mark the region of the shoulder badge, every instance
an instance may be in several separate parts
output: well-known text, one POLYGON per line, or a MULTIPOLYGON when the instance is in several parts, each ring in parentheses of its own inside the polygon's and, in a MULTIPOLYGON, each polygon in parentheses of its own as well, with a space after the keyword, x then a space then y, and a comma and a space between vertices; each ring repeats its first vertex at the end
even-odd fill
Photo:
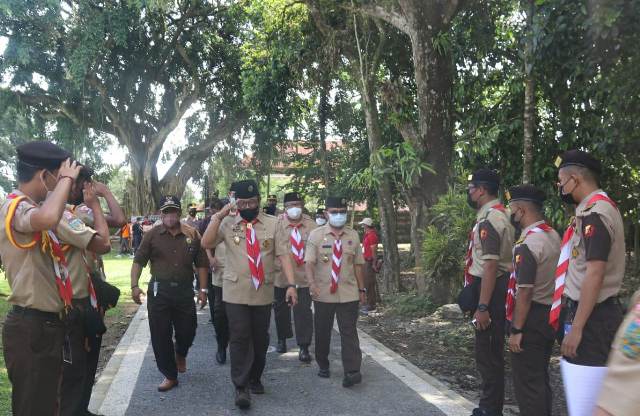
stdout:
POLYGON ((585 238, 590 238, 594 235, 596 230, 594 226, 589 224, 585 226, 584 234, 585 238))

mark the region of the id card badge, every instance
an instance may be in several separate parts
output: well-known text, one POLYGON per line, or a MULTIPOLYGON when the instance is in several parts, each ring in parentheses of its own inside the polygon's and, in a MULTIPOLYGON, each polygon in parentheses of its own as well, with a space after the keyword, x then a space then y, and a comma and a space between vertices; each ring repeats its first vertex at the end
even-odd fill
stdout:
POLYGON ((159 286, 157 281, 154 281, 153 286, 153 290, 154 298, 157 297, 158 290, 158 286, 159 286))
POLYGON ((68 334, 65 334, 63 346, 63 361, 68 364, 72 365, 72 354, 70 338, 69 338, 68 334))

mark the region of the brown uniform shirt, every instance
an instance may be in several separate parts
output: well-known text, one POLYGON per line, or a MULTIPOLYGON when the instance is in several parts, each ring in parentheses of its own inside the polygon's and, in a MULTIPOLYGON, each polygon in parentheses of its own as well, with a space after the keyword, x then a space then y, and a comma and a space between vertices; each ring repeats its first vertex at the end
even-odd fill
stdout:
POLYGON ((74 299, 81 299, 89 296, 88 283, 89 276, 84 252, 96 233, 96 231, 86 225, 79 217, 69 210, 65 210, 63 216, 56 229, 56 234, 61 243, 71 246, 65 254, 67 262, 67 266, 71 280, 74 299))
POLYGON ((214 254, 215 258, 218 260, 218 264, 215 268, 212 273, 212 283, 214 286, 221 287, 223 286, 223 278, 225 266, 226 258, 226 248, 224 243, 221 243, 216 246, 214 254))
POLYGON ((607 261, 602 287, 596 301, 600 303, 610 297, 618 295, 621 287, 625 269, 625 246, 623 222, 619 210, 606 201, 599 201, 591 204, 587 203, 600 189, 588 196, 577 206, 575 231, 571 241, 572 250, 567 273, 564 294, 575 301, 579 301, 582 283, 586 275, 587 262, 591 260, 607 261))
MULTIPOLYGON (((106 278, 101 267, 102 256, 99 255, 93 252, 86 251, 85 256, 90 270, 92 274, 99 276, 102 280, 106 280, 106 278)), ((69 205, 73 213, 85 223, 88 227, 93 228, 94 226, 94 217, 92 209, 83 204, 76 206, 69 205)))
POLYGON ((314 272, 315 282, 321 294, 313 300, 328 303, 343 303, 359 301, 359 290, 355 272, 355 265, 361 265, 365 264, 358 233, 350 227, 344 227, 340 236, 343 254, 337 292, 330 294, 333 246, 336 237, 332 233, 328 224, 317 228, 312 231, 307 242, 305 261, 314 265, 314 272))
POLYGON ((192 281, 194 264, 197 268, 209 268, 209 262, 205 251, 200 244, 200 235, 195 229, 181 222, 179 232, 175 237, 162 225, 152 228, 144 237, 135 255, 134 262, 144 267, 151 261, 151 273, 152 279, 160 281, 192 281))
POLYGON ((484 271, 484 265, 487 260, 498 260, 498 275, 505 273, 510 270, 512 257, 512 250, 515 234, 514 228, 511 224, 507 214, 492 208, 501 202, 496 199, 485 204, 477 213, 477 224, 475 232, 473 234, 474 241, 472 254, 473 258, 472 266, 469 271, 471 275, 482 278, 484 271))
POLYGON ((609 357, 607 374, 604 380, 602 389, 599 395, 598 405, 615 416, 632 415, 638 414, 640 406, 640 290, 634 294, 629 305, 629 311, 618 331, 609 357))
POLYGON ((262 263, 265 276, 263 283, 257 290, 252 282, 246 244, 246 226, 239 215, 234 217, 228 216, 221 221, 214 246, 224 242, 226 248, 225 253, 226 258, 223 276, 223 298, 224 302, 237 304, 259 306, 273 303, 276 257, 287 254, 287 241, 283 237, 282 233, 276 233, 278 221, 276 217, 259 212, 257 219, 258 221, 254 226, 260 246, 262 263))
MULTIPOLYGON (((291 241, 290 237, 292 229, 289 225, 290 223, 288 219, 284 216, 279 221, 279 232, 283 233, 287 241, 287 245, 291 258, 294 270, 295 280, 295 284, 299 287, 308 287, 308 282, 305 273, 305 264, 300 265, 299 266, 295 260, 291 251, 291 241)), ((299 229, 304 246, 306 251, 307 242, 311 231, 317 228, 317 224, 308 215, 303 215, 301 222, 302 225, 299 229)), ((283 272, 279 260, 276 265, 276 274, 275 285, 276 287, 285 288, 289 284, 283 272)))
POLYGON ((518 288, 523 287, 533 288, 533 301, 545 305, 551 305, 555 286, 555 272, 559 258, 561 241, 557 232, 553 230, 527 234, 531 230, 538 226, 542 225, 545 221, 539 221, 522 230, 523 238, 517 242, 514 248, 514 263, 518 288))
MULTIPOLYGON (((30 249, 21 249, 12 245, 7 236, 5 226, 5 221, 11 200, 7 199, 0 206, 0 254, 5 270, 5 275, 8 280, 12 292, 8 299, 10 304, 56 313, 63 311, 63 304, 57 288, 53 263, 49 254, 43 253, 39 243, 30 249)), ((21 244, 29 244, 33 239, 34 235, 30 220, 31 216, 38 206, 34 201, 27 199, 18 206, 12 224, 13 234, 17 242, 21 244)), ((21 192, 14 189, 13 193, 20 196, 25 195, 21 192)))

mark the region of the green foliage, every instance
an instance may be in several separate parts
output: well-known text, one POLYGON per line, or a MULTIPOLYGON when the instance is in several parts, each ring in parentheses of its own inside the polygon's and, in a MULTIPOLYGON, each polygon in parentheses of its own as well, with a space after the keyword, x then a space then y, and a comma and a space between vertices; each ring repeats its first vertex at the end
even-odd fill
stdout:
POLYGON ((439 295, 445 299, 441 303, 453 300, 463 282, 463 260, 466 254, 469 232, 475 220, 475 211, 470 208, 466 201, 466 195, 460 188, 452 188, 448 193, 442 196, 432 208, 430 214, 430 222, 425 231, 425 236, 422 249, 423 262, 427 275, 427 280, 444 292, 439 295))
POLYGON ((414 292, 405 292, 386 296, 385 297, 385 303, 389 306, 391 314, 408 317, 419 317, 428 315, 434 312, 436 308, 429 296, 419 295, 414 292))

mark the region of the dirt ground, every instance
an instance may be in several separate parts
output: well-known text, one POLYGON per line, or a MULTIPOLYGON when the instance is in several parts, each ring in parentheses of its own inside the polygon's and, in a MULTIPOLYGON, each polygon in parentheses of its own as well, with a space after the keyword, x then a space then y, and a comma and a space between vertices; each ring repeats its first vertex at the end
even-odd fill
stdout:
MULTIPOLYGON (((455 391, 471 401, 477 404, 480 385, 480 377, 475 368, 473 341, 473 330, 467 320, 458 320, 444 319, 439 311, 429 316, 420 318, 411 318, 394 315, 389 309, 383 306, 367 317, 361 317, 358 326, 379 341, 399 354, 424 371, 435 377, 455 391)), ((567 416, 566 406, 559 367, 559 351, 557 347, 551 365, 551 380, 554 393, 553 416, 567 416)), ((509 360, 509 352, 505 351, 506 363, 506 380, 505 415, 519 415, 514 395, 509 360)))

